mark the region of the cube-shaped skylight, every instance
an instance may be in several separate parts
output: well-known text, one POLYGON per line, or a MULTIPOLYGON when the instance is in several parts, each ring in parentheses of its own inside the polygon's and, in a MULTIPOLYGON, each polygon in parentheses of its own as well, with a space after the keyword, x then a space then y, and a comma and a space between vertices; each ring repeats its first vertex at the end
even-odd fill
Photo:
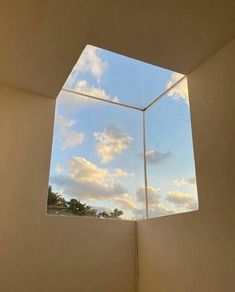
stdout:
POLYGON ((50 176, 50 186, 48 204, 48 214, 76 215, 104 218, 141 219, 190 211, 198 209, 198 204, 193 151, 187 82, 186 77, 177 73, 120 55, 109 51, 88 45, 84 50, 77 63, 74 67, 57 99, 54 136, 50 176))

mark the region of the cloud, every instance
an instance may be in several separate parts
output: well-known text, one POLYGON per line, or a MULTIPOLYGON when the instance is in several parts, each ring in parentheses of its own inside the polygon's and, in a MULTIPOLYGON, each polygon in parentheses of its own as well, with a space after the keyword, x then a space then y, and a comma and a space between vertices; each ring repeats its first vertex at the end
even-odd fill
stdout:
MULTIPOLYGON (((182 100, 187 104, 189 104, 188 88, 187 79, 186 77, 185 79, 168 92, 168 96, 172 97, 174 101, 175 100, 182 100)), ((181 79, 184 75, 183 75, 179 73, 173 73, 171 77, 171 79, 167 84, 167 89, 174 85, 177 81, 181 79)))
POLYGON ((90 86, 86 80, 78 80, 75 85, 73 89, 74 89, 74 91, 82 93, 89 95, 106 100, 110 100, 114 101, 118 103, 119 101, 117 97, 113 97, 113 98, 109 95, 108 95, 104 89, 95 87, 94 86, 90 86))
POLYGON ((74 156, 69 159, 68 164, 66 171, 66 175, 61 175, 59 174, 51 177, 51 183, 55 185, 61 192, 67 195, 71 195, 80 199, 84 199, 88 201, 102 200, 111 201, 120 206, 134 206, 134 202, 128 194, 128 190, 118 183, 111 183, 113 177, 117 177, 117 172, 119 176, 124 174, 124 172, 126 176, 128 173, 120 169, 112 171, 105 168, 100 168, 95 164, 88 160, 82 157, 74 156))
POLYGON ((82 157, 79 157, 75 156, 70 158, 69 165, 69 173, 71 177, 77 180, 84 181, 102 181, 107 177, 108 173, 107 169, 103 169, 98 167, 93 163, 89 161, 82 157))
POLYGON ((112 201, 118 204, 121 208, 126 209, 136 209, 137 207, 137 206, 136 202, 135 202, 133 197, 126 193, 119 196, 117 196, 113 198, 112 197, 112 201))
POLYGON ((192 185, 196 186, 196 177, 192 177, 188 179, 187 178, 187 182, 192 185))
POLYGON ((63 127, 69 128, 73 126, 75 123, 75 121, 70 119, 70 120, 65 118, 64 116, 56 114, 56 116, 55 123, 60 126, 63 127))
POLYGON ((62 150, 64 150, 68 148, 72 148, 77 146, 81 144, 84 140, 84 134, 80 132, 78 132, 71 130, 63 130, 63 134, 62 150))
MULTIPOLYGON (((76 112, 77 113, 82 110, 86 108, 90 108, 104 105, 102 102, 91 98, 64 91, 62 90, 59 94, 57 98, 57 108, 59 109, 64 113, 68 113, 68 114, 76 112)), ((74 83, 75 88, 68 87, 67 89, 70 89, 81 93, 100 98, 104 100, 109 100, 118 103, 119 101, 118 97, 113 97, 108 94, 105 90, 99 87, 92 86, 85 80, 78 80, 75 85, 74 83)))
POLYGON ((115 197, 115 196, 124 194, 128 191, 119 184, 112 185, 98 180, 80 180, 73 177, 69 175, 58 175, 51 177, 51 183, 56 186, 59 191, 68 196, 76 197, 76 198, 85 200, 86 201, 104 200, 109 200, 115 197))
POLYGON ((57 164, 56 169, 56 173, 59 174, 63 173, 64 169, 63 168, 60 164, 57 164))
POLYGON ((98 48, 90 45, 87 45, 83 51, 77 62, 74 67, 66 83, 70 85, 69 87, 74 84, 77 80, 81 72, 84 73, 89 73, 93 76, 94 76, 97 82, 99 82, 107 66, 107 62, 106 62, 99 56, 99 52, 102 50, 98 48))
POLYGON ((129 173, 125 171, 123 171, 123 170, 119 168, 115 168, 113 173, 112 176, 113 177, 132 177, 136 174, 132 173, 129 173))
POLYGON ((172 180, 173 184, 174 184, 179 187, 185 185, 189 185, 196 186, 196 178, 194 177, 192 177, 187 179, 183 178, 179 179, 174 179, 172 180))
POLYGON ((174 179, 172 180, 173 184, 174 184, 179 187, 187 184, 187 181, 183 178, 181 179, 174 179))
POLYGON ((177 207, 186 209, 188 211, 197 210, 198 208, 198 201, 190 194, 184 193, 177 191, 172 191, 168 193, 166 199, 170 202, 176 205, 177 207))
MULTIPOLYGON (((147 191, 148 195, 148 199, 149 207, 156 202, 159 198, 159 193, 160 189, 152 187, 153 186, 148 186, 147 191)), ((142 187, 138 188, 137 193, 136 191, 137 200, 142 203, 145 203, 145 188, 144 186, 140 186, 142 187)))
POLYGON ((120 155, 124 151, 129 148, 132 143, 134 139, 131 136, 124 132, 116 126, 114 125, 108 125, 104 130, 103 132, 98 132, 94 133, 95 140, 99 143, 96 144, 96 150, 99 156, 102 163, 106 163, 112 160, 118 155, 120 155))
MULTIPOLYGON (((160 194, 160 190, 159 188, 155 188, 151 186, 148 186, 147 190, 148 198, 148 203, 149 217, 153 217, 164 216, 175 213, 171 210, 167 209, 161 201, 160 194)), ((138 201, 142 203, 145 208, 145 187, 143 186, 138 189, 136 194, 137 198, 138 201)))
MULTIPOLYGON (((88 73, 96 79, 95 83, 99 83, 102 76, 104 72, 107 67, 107 62, 99 56, 99 52, 101 52, 101 49, 90 45, 87 45, 73 69, 67 80, 64 85, 64 88, 103 99, 106 100, 110 100, 114 101, 118 103, 119 99, 115 96, 116 97, 111 97, 105 90, 100 87, 95 86, 89 84, 87 80, 81 79, 81 73, 88 73)), ((78 95, 62 91, 61 91, 58 99, 58 104, 62 106, 67 110, 71 111, 78 110, 78 105, 80 110, 82 106, 92 106, 98 103, 94 100, 90 100, 90 103, 88 98, 84 97, 79 97, 78 95)))
POLYGON ((77 146, 81 144, 84 140, 85 136, 82 132, 80 132, 70 129, 75 125, 75 121, 73 120, 66 119, 64 116, 60 115, 56 115, 55 124, 60 127, 59 128, 60 137, 61 149, 64 150, 68 148, 72 148, 77 146))
POLYGON ((148 162, 152 164, 156 164, 160 163, 166 159, 170 157, 170 155, 171 155, 169 151, 167 152, 162 152, 155 150, 150 150, 146 152, 146 158, 148 162))

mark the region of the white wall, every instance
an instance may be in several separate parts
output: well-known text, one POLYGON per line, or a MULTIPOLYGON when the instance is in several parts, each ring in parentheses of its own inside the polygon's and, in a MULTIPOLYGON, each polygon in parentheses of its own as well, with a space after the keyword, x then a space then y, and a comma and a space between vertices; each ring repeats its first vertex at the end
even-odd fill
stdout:
POLYGON ((139 246, 139 292, 145 292, 187 291, 214 292, 230 292, 235 291, 234 273, 235 267, 235 237, 234 233, 235 227, 234 211, 235 207, 235 94, 235 40, 211 57, 192 72, 188 78, 191 108, 193 134, 196 164, 199 198, 200 210, 195 212, 182 214, 138 222, 139 246))
POLYGON ((93 291, 135 292, 135 223, 130 221, 86 219, 87 218, 46 216, 47 188, 52 137, 55 100, 42 96, 38 96, 18 90, 0 87, 0 200, 1 204, 0 211, 0 292, 29 292, 70 291, 95 292, 93 291))

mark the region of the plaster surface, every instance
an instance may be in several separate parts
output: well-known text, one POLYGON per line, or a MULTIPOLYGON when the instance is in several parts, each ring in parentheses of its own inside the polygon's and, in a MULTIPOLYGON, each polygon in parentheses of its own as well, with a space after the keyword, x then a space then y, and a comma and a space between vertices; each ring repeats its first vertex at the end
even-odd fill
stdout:
POLYGON ((199 200, 199 211, 152 219, 138 222, 139 268, 139 291, 143 292, 194 291, 232 292, 235 288, 234 276, 235 264, 235 255, 234 251, 235 241, 234 229, 235 225, 234 215, 235 197, 235 187, 234 183, 235 173, 235 158, 234 154, 235 144, 235 133, 234 129, 235 121, 235 102, 234 98, 235 86, 234 80, 235 72, 235 39, 190 74, 188 78, 192 125, 199 200))
POLYGON ((130 221, 108 220, 46 215, 47 192, 54 114, 55 100, 50 98, 31 94, 23 91, 4 87, 0 87, 0 193, 1 201, 0 224, 0 292, 21 292, 76 291, 91 292, 96 291, 135 292, 136 254, 135 222, 130 221))

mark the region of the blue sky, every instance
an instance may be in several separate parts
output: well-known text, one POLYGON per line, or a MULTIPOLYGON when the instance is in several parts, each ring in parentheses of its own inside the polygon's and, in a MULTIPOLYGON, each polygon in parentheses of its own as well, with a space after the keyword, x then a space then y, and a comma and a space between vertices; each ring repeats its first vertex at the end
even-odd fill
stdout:
MULTIPOLYGON (((142 112, 112 104, 87 98, 71 93, 61 91, 57 99, 56 113, 50 176, 50 184, 67 198, 76 197, 100 210, 122 209, 124 213, 123 219, 145 218, 143 146, 142 112)), ((146 111, 147 178, 148 182, 149 210, 150 217, 166 215, 194 210, 198 208, 190 118, 187 85, 186 79, 181 84, 173 89, 146 111)), ((139 107, 143 108, 183 76, 183 75, 91 46, 87 46, 83 52, 65 84, 64 88, 98 97, 104 99, 139 107)))

